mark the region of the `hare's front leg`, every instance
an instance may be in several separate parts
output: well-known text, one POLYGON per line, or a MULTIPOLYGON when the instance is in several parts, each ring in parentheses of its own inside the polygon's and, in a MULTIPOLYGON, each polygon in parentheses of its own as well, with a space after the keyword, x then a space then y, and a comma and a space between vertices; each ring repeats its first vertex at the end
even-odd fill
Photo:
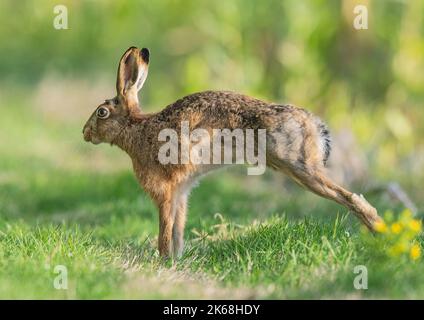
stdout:
POLYGON ((187 199, 187 194, 181 195, 176 203, 176 210, 173 228, 173 252, 175 257, 181 257, 184 247, 184 230, 186 221, 187 199))
POLYGON ((157 201, 159 209, 159 231, 158 246, 159 252, 162 257, 169 257, 171 253, 171 246, 172 230, 174 221, 175 211, 175 206, 173 202, 172 196, 171 194, 164 197, 157 201))

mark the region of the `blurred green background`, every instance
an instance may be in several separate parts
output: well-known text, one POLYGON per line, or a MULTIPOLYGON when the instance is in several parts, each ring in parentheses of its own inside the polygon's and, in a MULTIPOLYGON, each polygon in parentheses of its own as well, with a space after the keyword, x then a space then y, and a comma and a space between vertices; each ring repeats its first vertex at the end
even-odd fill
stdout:
MULTIPOLYGON (((424 0, 308 0, 262 1, 246 0, 224 1, 162 0, 157 1, 43 0, 1 0, 0 6, 0 265, 4 272, 0 277, 0 297, 21 297, 24 291, 31 297, 56 297, 57 292, 45 293, 44 280, 32 287, 33 276, 46 277, 39 266, 46 261, 69 259, 70 251, 83 268, 73 267, 88 280, 68 297, 110 297, 107 283, 115 281, 115 274, 93 287, 102 272, 109 272, 110 261, 103 262, 103 246, 106 242, 110 259, 130 268, 146 257, 138 252, 147 246, 153 256, 154 247, 144 240, 157 235, 157 219, 154 207, 140 191, 132 175, 130 160, 121 150, 104 145, 94 146, 83 142, 82 126, 98 104, 115 95, 115 78, 119 58, 129 46, 148 47, 151 52, 149 76, 141 93, 142 109, 147 112, 159 110, 186 94, 209 89, 234 90, 270 101, 300 105, 316 113, 328 123, 334 138, 334 147, 329 170, 336 180, 359 192, 370 193, 371 201, 381 211, 405 206, 377 191, 391 182, 397 182, 417 206, 419 215, 423 212, 424 152, 424 0), (54 7, 59 4, 67 6, 69 30, 57 30, 53 27, 54 7), (353 9, 359 3, 368 7, 368 30, 355 30, 353 9), (84 246, 94 240, 96 255, 87 263, 84 246), (83 228, 82 238, 68 230, 68 226, 83 228), (64 227, 64 233, 55 229, 57 225, 64 227), (56 240, 65 246, 57 250, 56 240), (87 229, 93 238, 85 239, 87 229), (92 263, 96 272, 86 269, 92 263)), ((204 185, 193 193, 187 235, 189 239, 197 238, 203 230, 215 230, 215 212, 236 223, 249 224, 255 219, 266 219, 277 212, 301 217, 319 213, 333 220, 337 212, 345 213, 344 209, 308 193, 268 173, 259 177, 247 177, 242 169, 207 177, 204 185)), ((275 283, 274 273, 259 267, 259 272, 271 272, 237 280, 240 284, 275 283)), ((383 274, 379 283, 383 298, 392 295, 383 274)), ((350 254, 345 258, 333 261, 335 271, 350 264, 350 254)), ((290 253, 281 258, 296 271, 298 261, 290 253)), ((331 272, 322 277, 329 295, 333 292, 331 272)), ((276 296, 280 297, 287 279, 281 276, 276 296)), ((276 257, 275 268, 285 266, 270 248, 270 257, 276 257)), ((401 295, 412 288, 399 284, 396 294, 401 295)), ((291 285, 295 288, 304 281, 299 274, 291 285)), ((317 261, 317 269, 307 269, 313 279, 321 266, 317 261)), ((318 243, 324 229, 314 226, 318 243)), ((315 297, 323 288, 317 287, 309 294, 315 297)), ((323 249, 322 261, 328 262, 327 249, 323 249)), ((228 279, 212 266, 220 280, 228 279)), ((414 268, 408 283, 416 283, 414 268)), ((285 296, 302 296, 303 290, 285 296)), ((420 288, 415 294, 422 297, 424 288, 420 288)), ((155 298, 166 296, 152 291, 155 298)), ((351 290, 349 279, 344 290, 351 290)), ((246 271, 251 262, 247 254, 246 271)), ((341 247, 340 254, 348 251, 341 247)))

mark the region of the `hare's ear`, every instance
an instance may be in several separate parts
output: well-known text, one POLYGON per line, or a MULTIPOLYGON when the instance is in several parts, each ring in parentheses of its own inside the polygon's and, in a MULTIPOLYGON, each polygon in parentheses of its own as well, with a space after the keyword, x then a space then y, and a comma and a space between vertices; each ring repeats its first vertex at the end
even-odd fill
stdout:
POLYGON ((125 52, 120 61, 118 71, 116 87, 118 96, 121 96, 126 102, 129 107, 138 106, 138 92, 142 87, 147 77, 148 72, 149 54, 149 50, 145 48, 141 49, 141 50, 135 47, 131 47, 125 52))

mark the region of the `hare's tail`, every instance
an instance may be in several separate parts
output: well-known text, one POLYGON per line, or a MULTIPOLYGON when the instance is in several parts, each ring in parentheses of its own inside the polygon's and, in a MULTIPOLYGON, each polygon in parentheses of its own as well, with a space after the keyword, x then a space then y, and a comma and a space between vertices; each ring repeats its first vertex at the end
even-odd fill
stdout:
POLYGON ((321 119, 317 118, 316 119, 316 123, 320 137, 321 147, 323 154, 323 164, 326 165, 331 153, 331 139, 330 132, 327 126, 321 119))

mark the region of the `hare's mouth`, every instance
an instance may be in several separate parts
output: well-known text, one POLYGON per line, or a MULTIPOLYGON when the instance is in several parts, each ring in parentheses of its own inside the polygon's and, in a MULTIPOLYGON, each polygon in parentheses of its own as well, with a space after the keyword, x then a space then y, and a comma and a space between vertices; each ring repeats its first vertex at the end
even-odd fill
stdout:
POLYGON ((89 128, 85 128, 83 131, 83 135, 84 139, 86 142, 90 142, 94 144, 99 144, 101 141, 92 135, 91 129, 89 128))

